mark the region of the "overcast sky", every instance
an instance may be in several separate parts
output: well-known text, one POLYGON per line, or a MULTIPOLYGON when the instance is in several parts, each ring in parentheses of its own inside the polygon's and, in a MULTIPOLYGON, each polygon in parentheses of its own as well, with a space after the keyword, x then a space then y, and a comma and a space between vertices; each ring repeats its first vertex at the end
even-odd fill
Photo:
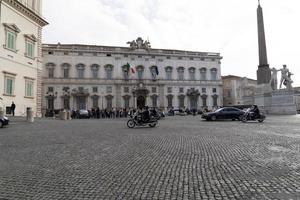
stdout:
MULTIPOLYGON (((207 52, 220 52, 223 57, 221 68, 223 76, 229 74, 256 78, 256 73, 258 62, 257 21, 256 12, 258 1, 253 0, 135 0, 44 0, 43 11, 44 16, 50 24, 44 28, 43 43, 64 43, 119 46, 128 46, 126 42, 131 41, 140 36, 145 39, 149 38, 153 48, 186 50, 207 52)), ((260 0, 263 8, 268 56, 270 67, 281 68, 285 63, 293 74, 294 86, 300 86, 300 63, 299 59, 300 53, 300 28, 299 24, 300 14, 299 10, 300 6, 300 0, 260 0)))

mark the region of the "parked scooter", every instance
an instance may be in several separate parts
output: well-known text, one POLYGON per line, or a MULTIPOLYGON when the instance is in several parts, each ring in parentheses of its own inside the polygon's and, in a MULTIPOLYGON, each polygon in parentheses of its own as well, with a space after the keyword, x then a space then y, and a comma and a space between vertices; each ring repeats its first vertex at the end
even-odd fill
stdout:
POLYGON ((139 113, 138 111, 136 112, 132 115, 130 115, 130 119, 128 120, 127 125, 130 128, 134 128, 136 126, 147 126, 147 125, 151 127, 155 127, 158 123, 157 118, 152 115, 150 115, 150 119, 146 120, 145 118, 144 120, 143 113, 139 113))
POLYGON ((254 114, 256 113, 252 112, 251 108, 248 108, 245 112, 241 117, 241 121, 245 123, 248 121, 256 121, 256 120, 261 123, 265 120, 266 116, 264 114, 258 113, 260 114, 254 114))

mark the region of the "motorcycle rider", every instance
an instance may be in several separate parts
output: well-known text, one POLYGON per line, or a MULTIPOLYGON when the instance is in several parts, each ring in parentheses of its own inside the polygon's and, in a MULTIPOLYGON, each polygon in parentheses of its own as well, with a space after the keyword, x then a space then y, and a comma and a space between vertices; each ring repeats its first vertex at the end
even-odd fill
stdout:
POLYGON ((146 106, 144 111, 142 112, 143 120, 144 122, 148 122, 150 119, 150 114, 148 106, 146 106))
POLYGON ((260 112, 258 106, 257 105, 253 105, 250 110, 252 113, 253 111, 254 116, 252 117, 257 118, 260 116, 260 112))

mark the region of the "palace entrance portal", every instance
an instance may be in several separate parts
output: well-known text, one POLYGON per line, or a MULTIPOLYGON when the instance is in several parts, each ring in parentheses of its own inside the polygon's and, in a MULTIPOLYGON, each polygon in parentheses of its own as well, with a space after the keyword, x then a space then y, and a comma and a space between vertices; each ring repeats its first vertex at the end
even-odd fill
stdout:
POLYGON ((137 87, 135 87, 134 91, 133 89, 133 94, 136 100, 134 107, 141 109, 145 107, 147 103, 146 100, 147 97, 149 93, 149 90, 145 87, 143 83, 139 83, 137 87))
POLYGON ((145 97, 143 96, 138 96, 137 99, 137 108, 141 109, 145 107, 145 97))

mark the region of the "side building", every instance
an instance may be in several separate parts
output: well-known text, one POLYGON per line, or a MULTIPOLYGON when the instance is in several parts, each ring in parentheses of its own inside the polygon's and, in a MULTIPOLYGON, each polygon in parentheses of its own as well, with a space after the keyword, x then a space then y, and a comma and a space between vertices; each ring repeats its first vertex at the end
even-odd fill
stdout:
POLYGON ((198 52, 160 49, 152 49, 149 42, 139 38, 129 43, 130 47, 95 46, 85 45, 49 44, 43 44, 43 108, 49 112, 60 109, 69 109, 73 110, 97 108, 104 109, 141 107, 145 106, 156 107, 163 109, 174 108, 202 109, 204 107, 212 108, 223 105, 222 96, 221 63, 222 58, 219 53, 198 52))
POLYGON ((19 116, 25 115, 27 107, 31 107, 38 117, 41 113, 41 102, 42 98, 41 89, 42 59, 42 27, 48 24, 41 16, 42 4, 42 0, 1 0, 0 3, 0 81, 0 95, 3 100, 3 104, 7 114, 10 114, 10 106, 13 101, 16 105, 15 113, 19 116))
POLYGON ((254 104, 254 98, 257 81, 249 78, 236 76, 232 75, 227 75, 229 76, 224 76, 222 77, 223 85, 223 98, 224 106, 243 105, 250 105, 254 104))

